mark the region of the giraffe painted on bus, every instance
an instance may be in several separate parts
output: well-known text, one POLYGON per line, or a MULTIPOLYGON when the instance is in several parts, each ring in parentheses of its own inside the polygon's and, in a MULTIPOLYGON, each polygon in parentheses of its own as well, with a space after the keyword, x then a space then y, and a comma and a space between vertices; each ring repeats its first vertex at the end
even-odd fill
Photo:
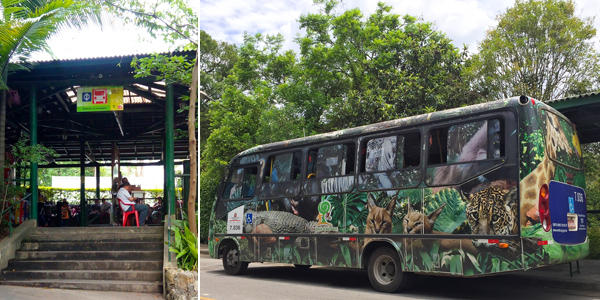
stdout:
POLYGON ((565 133, 560 125, 558 116, 552 113, 546 113, 546 137, 545 152, 542 160, 537 167, 533 171, 520 181, 520 189, 521 209, 520 222, 522 227, 532 225, 528 223, 527 211, 535 207, 536 212, 538 208, 539 191, 543 184, 549 183, 554 177, 556 169, 556 163, 552 160, 556 160, 558 151, 562 150, 570 154, 576 153, 577 157, 581 157, 581 153, 577 150, 574 150, 567 138, 565 133))

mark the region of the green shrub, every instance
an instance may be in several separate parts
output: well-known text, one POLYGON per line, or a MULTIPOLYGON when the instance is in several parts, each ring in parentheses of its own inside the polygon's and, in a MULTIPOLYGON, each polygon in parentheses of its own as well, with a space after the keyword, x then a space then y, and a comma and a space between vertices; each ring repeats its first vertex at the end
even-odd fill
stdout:
POLYGON ((169 250, 177 254, 176 258, 178 267, 185 270, 190 271, 197 270, 198 266, 198 238, 192 234, 187 225, 187 221, 178 220, 174 220, 171 229, 173 236, 169 250))
MULTIPOLYGON (((43 186, 38 188, 43 195, 47 197, 51 201, 56 201, 60 200, 64 198, 69 202, 79 202, 80 198, 80 188, 63 188, 43 187, 43 186)), ((155 198, 159 196, 164 197, 164 189, 144 189, 144 192, 146 192, 146 198, 155 198)), ((96 199, 96 188, 85 188, 85 195, 86 199, 96 199)), ((100 188, 100 198, 111 199, 111 188, 100 188)), ((176 190, 176 195, 181 195, 181 187, 176 190)))
POLYGON ((592 226, 588 228, 589 248, 589 254, 588 258, 591 259, 600 259, 600 227, 596 226, 592 226))

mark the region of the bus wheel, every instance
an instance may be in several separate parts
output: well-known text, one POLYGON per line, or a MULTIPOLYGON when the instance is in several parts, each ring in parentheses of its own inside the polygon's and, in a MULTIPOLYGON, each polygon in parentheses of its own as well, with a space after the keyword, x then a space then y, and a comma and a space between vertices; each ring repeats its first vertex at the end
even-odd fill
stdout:
POLYGON ((411 278, 413 274, 405 273, 403 272, 399 256, 397 252, 391 248, 386 247, 376 249, 369 258, 368 269, 368 277, 374 289, 381 292, 396 292, 407 288, 412 280, 411 278))
POLYGON ((300 270, 305 270, 309 269, 312 265, 306 265, 294 264, 295 267, 300 270))
POLYGON ((236 243, 229 243, 225 248, 223 255, 223 266, 226 273, 230 275, 238 275, 243 274, 246 270, 248 266, 248 262, 244 262, 240 261, 240 252, 237 247, 236 243))

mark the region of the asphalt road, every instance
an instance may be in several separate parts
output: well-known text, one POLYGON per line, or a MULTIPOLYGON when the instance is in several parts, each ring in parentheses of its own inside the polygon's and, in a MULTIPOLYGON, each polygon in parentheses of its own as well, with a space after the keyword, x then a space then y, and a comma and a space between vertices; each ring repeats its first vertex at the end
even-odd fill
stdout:
POLYGON ((524 299, 532 300, 536 299, 551 300, 578 299, 600 299, 600 292, 550 289, 542 287, 525 286, 516 282, 512 284, 506 280, 496 280, 497 277, 475 278, 471 279, 431 276, 421 276, 415 287, 409 291, 399 294, 388 294, 375 292, 370 285, 366 271, 362 270, 316 267, 306 270, 299 270, 289 264, 251 263, 243 276, 228 276, 223 270, 221 260, 213 259, 204 253, 200 255, 200 300, 230 300, 287 299, 291 300, 324 299, 338 300, 343 299, 381 299, 499 299, 503 300, 524 299))

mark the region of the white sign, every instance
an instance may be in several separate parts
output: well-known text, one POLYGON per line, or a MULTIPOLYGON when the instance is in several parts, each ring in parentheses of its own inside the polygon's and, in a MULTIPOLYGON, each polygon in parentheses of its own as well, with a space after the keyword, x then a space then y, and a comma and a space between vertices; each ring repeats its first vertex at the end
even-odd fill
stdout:
POLYGON ((244 206, 241 206, 233 210, 228 213, 227 222, 227 234, 239 234, 243 233, 243 222, 244 206))

